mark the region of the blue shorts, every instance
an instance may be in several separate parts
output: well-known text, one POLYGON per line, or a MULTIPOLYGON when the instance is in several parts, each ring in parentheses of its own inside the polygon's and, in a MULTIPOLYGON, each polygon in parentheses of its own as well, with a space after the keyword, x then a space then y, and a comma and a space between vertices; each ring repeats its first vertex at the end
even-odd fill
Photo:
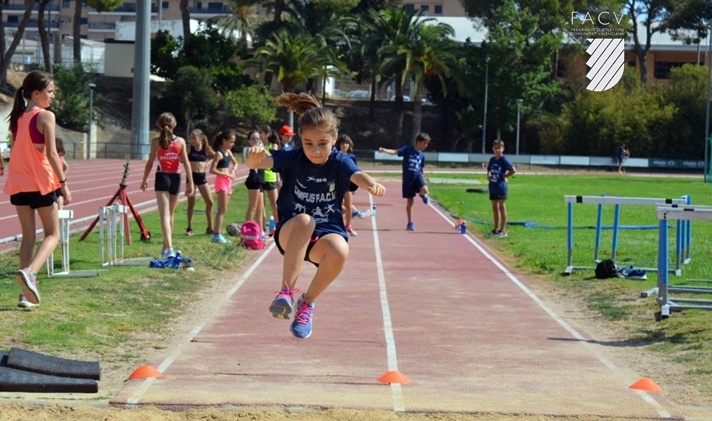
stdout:
POLYGON ((500 183, 490 183, 489 186, 490 200, 506 200, 508 193, 508 182, 502 182, 500 183))
POLYGON ((412 198, 421 191, 419 190, 426 185, 425 181, 421 173, 419 175, 411 179, 407 180, 403 180, 402 187, 402 197, 407 199, 408 198, 412 198))

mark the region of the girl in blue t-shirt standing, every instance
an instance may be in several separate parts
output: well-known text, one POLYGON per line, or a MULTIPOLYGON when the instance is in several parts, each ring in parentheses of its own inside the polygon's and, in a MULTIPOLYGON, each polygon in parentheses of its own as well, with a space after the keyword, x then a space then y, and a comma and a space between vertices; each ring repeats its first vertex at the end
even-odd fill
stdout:
POLYGON ((514 174, 516 170, 509 160, 503 155, 504 149, 504 142, 498 139, 493 142, 492 150, 496 156, 490 158, 487 168, 487 175, 489 182, 489 190, 494 219, 494 227, 492 234, 496 236, 505 237, 508 235, 506 230, 507 220, 507 212, 505 204, 508 192, 508 187, 507 178, 514 174))
POLYGON ((277 201, 279 219, 274 237, 275 243, 284 257, 282 280, 282 287, 268 309, 274 317, 287 320, 293 309, 293 297, 303 261, 308 261, 318 267, 307 290, 297 301, 295 317, 290 329, 295 337, 304 339, 311 335, 315 300, 336 278, 343 268, 349 252, 348 239, 342 216, 342 202, 351 182, 375 196, 384 196, 385 187, 360 170, 351 159, 334 148, 338 133, 339 121, 331 111, 323 108, 316 98, 309 93, 284 93, 277 98, 278 104, 286 106, 299 115, 299 124, 302 147, 287 151, 273 151, 270 157, 263 146, 251 146, 247 153, 247 164, 249 168, 270 168, 279 173, 283 182, 277 201))

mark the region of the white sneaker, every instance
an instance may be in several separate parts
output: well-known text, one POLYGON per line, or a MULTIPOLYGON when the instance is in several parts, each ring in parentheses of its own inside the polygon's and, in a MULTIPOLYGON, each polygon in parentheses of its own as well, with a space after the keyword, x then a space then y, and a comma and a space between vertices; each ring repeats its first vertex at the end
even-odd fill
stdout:
POLYGON ((362 219, 365 218, 372 216, 372 212, 371 209, 369 209, 359 212, 357 216, 362 219))
POLYGON ((26 299, 22 293, 20 293, 19 296, 18 300, 17 307, 20 308, 28 309, 36 307, 38 304, 34 304, 30 302, 26 299))
POLYGON ((346 228, 347 233, 351 236, 355 237, 358 236, 357 232, 353 229, 351 225, 347 225, 346 228))

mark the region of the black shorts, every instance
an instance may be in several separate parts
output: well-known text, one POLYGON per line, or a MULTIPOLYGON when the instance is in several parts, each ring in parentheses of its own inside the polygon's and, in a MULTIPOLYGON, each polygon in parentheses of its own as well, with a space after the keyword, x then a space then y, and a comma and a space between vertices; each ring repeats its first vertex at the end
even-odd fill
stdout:
POLYGON ((180 174, 176 173, 156 172, 155 177, 155 185, 154 187, 155 191, 165 191, 172 195, 178 195, 180 188, 181 183, 180 174))
POLYGON ((252 180, 248 177, 245 182, 245 185, 248 190, 258 190, 262 191, 264 183, 256 180, 252 180))
POLYGON ((15 206, 28 206, 32 209, 34 209, 51 206, 56 203, 59 197, 61 197, 61 188, 42 196, 39 191, 33 192, 22 192, 14 194, 10 196, 10 203, 15 206))
MULTIPOLYGON (((207 178, 206 173, 202 172, 192 172, 192 174, 193 182, 195 186, 199 186, 207 184, 207 178)), ((187 177, 186 179, 186 185, 188 182, 187 177)))
POLYGON ((492 201, 497 200, 501 200, 503 201, 507 199, 507 194, 506 192, 503 194, 490 194, 490 200, 492 201))
POLYGON ((276 182, 265 182, 263 185, 263 190, 265 191, 269 191, 276 190, 277 188, 276 182))
MULTIPOLYGON (((317 267, 320 265, 316 263, 309 260, 309 254, 315 243, 319 240, 319 236, 315 233, 313 233, 305 253, 304 260, 313 264, 317 267)), ((275 244, 282 255, 284 255, 284 250, 281 246, 279 241, 279 237, 280 229, 275 230, 274 238, 275 244)))

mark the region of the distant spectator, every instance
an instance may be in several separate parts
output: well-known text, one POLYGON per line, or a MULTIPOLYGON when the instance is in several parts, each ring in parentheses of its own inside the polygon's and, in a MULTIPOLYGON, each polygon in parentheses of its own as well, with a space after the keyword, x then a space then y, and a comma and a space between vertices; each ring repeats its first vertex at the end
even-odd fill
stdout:
POLYGON ((617 153, 618 163, 618 172, 621 173, 623 172, 623 165, 626 160, 630 157, 630 153, 628 148, 627 148, 625 144, 621 144, 618 149, 618 155, 617 153))
POLYGON ((283 125, 280 130, 279 133, 281 141, 281 150, 290 150, 294 148, 291 142, 292 138, 295 134, 290 126, 286 125, 283 125))

